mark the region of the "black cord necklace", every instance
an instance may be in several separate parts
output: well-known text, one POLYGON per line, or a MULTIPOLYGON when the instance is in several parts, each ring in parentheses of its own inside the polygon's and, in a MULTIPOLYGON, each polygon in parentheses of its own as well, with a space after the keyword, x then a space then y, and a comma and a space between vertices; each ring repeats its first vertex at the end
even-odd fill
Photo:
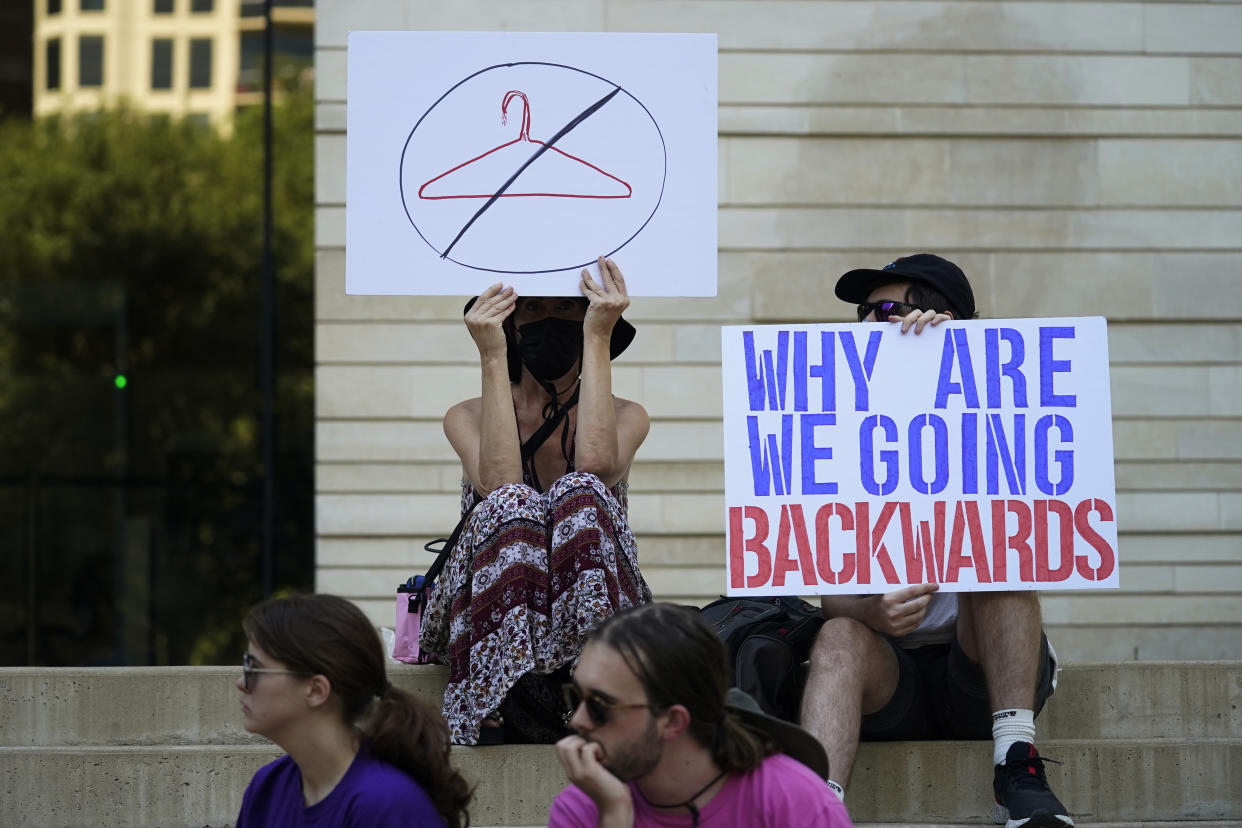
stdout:
POLYGON ((724 770, 686 800, 682 802, 668 805, 662 805, 651 802, 636 784, 634 787, 644 801, 653 808, 664 809, 672 809, 686 807, 691 812, 693 826, 699 826, 700 812, 694 801, 729 773, 728 770, 724 770))
POLYGON ((562 454, 567 464, 565 474, 574 469, 574 445, 568 443, 569 427, 568 411, 577 405, 581 384, 577 379, 572 393, 563 405, 559 400, 559 393, 549 381, 544 387, 551 396, 551 401, 545 405, 542 411, 544 422, 527 441, 521 445, 521 456, 524 474, 529 474, 530 482, 539 493, 544 491, 536 471, 534 459, 535 453, 555 428, 563 423, 561 438, 562 454))

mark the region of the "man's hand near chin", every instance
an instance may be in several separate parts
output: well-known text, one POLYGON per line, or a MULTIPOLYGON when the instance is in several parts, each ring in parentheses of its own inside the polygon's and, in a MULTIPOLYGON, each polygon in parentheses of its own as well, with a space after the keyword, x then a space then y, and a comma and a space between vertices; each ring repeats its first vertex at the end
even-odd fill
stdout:
POLYGON ((594 802, 599 813, 598 828, 633 828, 633 805, 628 785, 612 774, 603 764, 603 748, 597 743, 589 741, 578 735, 571 735, 560 740, 556 746, 558 757, 569 781, 576 786, 594 802))

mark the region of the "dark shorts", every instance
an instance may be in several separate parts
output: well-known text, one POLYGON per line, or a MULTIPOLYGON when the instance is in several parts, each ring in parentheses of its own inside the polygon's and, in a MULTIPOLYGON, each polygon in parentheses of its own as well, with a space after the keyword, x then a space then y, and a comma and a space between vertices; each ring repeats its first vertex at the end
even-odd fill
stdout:
MULTIPOLYGON (((861 723, 861 740, 868 741, 946 739, 992 739, 992 710, 982 667, 966 655, 956 640, 950 643, 930 645, 908 650, 891 643, 899 665, 899 680, 894 695, 885 707, 875 713, 863 716, 861 723)), ((1034 710, 1037 716, 1052 691, 1055 663, 1050 653, 1046 636, 1041 634, 1040 671, 1037 683, 1034 710)))

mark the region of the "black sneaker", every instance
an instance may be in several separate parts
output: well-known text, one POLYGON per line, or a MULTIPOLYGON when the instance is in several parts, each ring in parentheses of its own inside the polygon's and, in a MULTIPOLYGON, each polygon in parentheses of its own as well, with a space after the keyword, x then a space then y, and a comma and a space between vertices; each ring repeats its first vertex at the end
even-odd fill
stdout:
POLYGON ((1016 742, 1008 749, 1005 762, 995 767, 994 788, 996 803, 994 822, 1010 828, 1063 828, 1074 825, 1065 808, 1047 785, 1043 762, 1032 743, 1016 742))

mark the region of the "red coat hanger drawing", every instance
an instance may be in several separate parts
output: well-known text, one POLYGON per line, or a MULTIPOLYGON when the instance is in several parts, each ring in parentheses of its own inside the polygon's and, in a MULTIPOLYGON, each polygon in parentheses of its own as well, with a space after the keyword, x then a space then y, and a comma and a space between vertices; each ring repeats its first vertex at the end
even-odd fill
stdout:
POLYGON ((520 177, 531 182, 525 188, 513 187, 501 194, 500 198, 527 197, 611 199, 631 198, 632 188, 628 183, 585 160, 530 136, 530 104, 525 92, 513 90, 506 93, 502 102, 502 124, 507 123, 507 109, 514 98, 520 98, 523 110, 520 132, 518 137, 459 164, 423 183, 418 192, 419 198, 429 200, 460 199, 490 199, 503 182, 529 157, 527 144, 548 150, 538 164, 520 177))

